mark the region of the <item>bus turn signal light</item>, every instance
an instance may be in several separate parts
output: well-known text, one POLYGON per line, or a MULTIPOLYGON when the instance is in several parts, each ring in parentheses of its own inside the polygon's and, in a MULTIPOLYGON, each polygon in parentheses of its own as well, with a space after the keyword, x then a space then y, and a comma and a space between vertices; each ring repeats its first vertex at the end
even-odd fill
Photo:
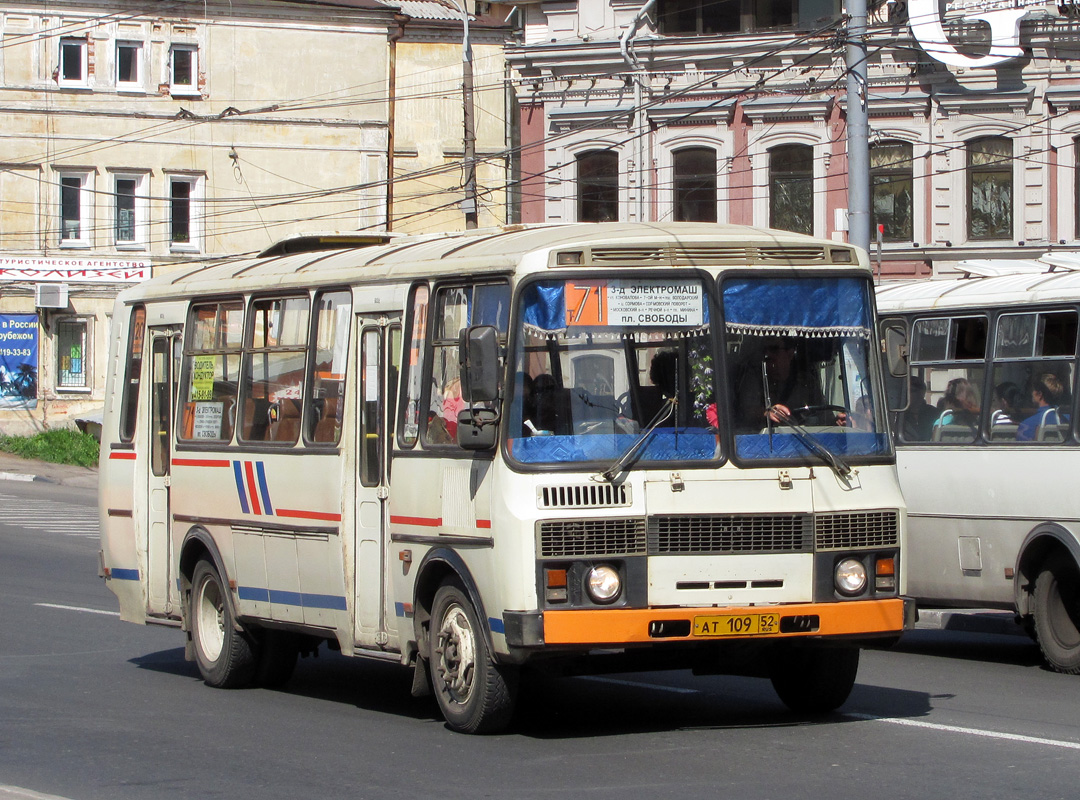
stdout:
POLYGON ((895 566, 895 560, 891 557, 877 559, 875 569, 875 589, 878 591, 896 591, 895 566))

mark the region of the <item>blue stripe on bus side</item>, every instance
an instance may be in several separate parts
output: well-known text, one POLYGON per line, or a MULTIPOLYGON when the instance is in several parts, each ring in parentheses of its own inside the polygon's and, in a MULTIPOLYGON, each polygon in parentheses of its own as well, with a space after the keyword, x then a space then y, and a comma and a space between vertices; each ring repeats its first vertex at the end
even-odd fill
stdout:
POLYGON ((318 608, 334 610, 347 610, 346 597, 338 596, 268 589, 257 587, 241 586, 237 589, 239 598, 243 600, 295 606, 307 608, 318 608))
POLYGON ((249 513, 249 509, 243 477, 241 461, 235 460, 232 462, 237 490, 242 513, 246 514, 249 513))
POLYGON ((505 634, 505 628, 503 620, 500 618, 489 618, 488 620, 490 629, 492 633, 505 634))
POLYGON ((139 581, 139 571, 136 569, 122 569, 114 568, 110 570, 111 579, 124 580, 139 581))
POLYGON ((259 461, 255 463, 258 480, 259 488, 263 506, 263 510, 266 515, 273 515, 274 513, 271 503, 264 468, 264 462, 259 461))

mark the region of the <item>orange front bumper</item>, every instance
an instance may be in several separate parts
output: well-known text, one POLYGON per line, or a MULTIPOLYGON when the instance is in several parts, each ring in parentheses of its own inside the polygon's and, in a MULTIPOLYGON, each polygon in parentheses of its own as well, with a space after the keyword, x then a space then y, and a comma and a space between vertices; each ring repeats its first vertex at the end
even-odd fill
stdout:
POLYGON ((769 606, 642 609, 603 609, 547 611, 543 614, 544 642, 549 645, 608 645, 673 641, 713 641, 735 639, 763 639, 806 636, 821 637, 876 637, 900 634, 904 629, 904 601, 901 597, 892 599, 769 606), (698 616, 745 615, 762 613, 778 614, 783 619, 817 617, 815 629, 740 636, 695 636, 691 631, 682 636, 652 635, 649 630, 656 623, 688 621, 692 632, 694 618, 698 616))

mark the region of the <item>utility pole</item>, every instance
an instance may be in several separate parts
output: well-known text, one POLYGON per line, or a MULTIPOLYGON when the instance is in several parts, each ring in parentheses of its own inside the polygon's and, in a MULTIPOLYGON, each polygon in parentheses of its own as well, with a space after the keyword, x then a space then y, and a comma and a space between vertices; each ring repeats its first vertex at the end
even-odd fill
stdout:
POLYGON ((846 55, 847 85, 846 129, 847 135, 848 205, 848 220, 849 242, 868 251, 870 244, 870 185, 869 172, 867 55, 865 41, 867 22, 867 0, 847 0, 848 26, 846 55))
POLYGON ((466 229, 476 229, 478 225, 478 212, 476 174, 473 71, 471 47, 469 32, 469 14, 463 3, 467 0, 449 0, 463 16, 463 46, 462 55, 463 77, 464 135, 464 181, 465 197, 462 203, 466 229))

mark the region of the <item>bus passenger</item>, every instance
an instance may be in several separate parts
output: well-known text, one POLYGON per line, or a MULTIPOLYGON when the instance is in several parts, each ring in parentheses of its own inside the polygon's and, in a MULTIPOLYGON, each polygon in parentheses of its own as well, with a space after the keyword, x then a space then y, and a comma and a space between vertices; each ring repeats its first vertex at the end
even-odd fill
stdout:
POLYGON ((1034 441, 1039 428, 1046 425, 1057 425, 1059 421, 1057 406, 1064 392, 1064 386, 1059 378, 1052 373, 1044 373, 1034 382, 1031 392, 1032 401, 1039 407, 1036 412, 1019 423, 1017 430, 1017 441, 1034 441))
POLYGON ((914 442, 931 440, 932 432, 939 413, 926 399, 926 384, 922 377, 913 375, 910 379, 910 404, 907 410, 903 412, 903 419, 902 428, 904 441, 914 442))
POLYGON ((1022 417, 1022 396, 1020 388, 1014 383, 1009 380, 995 386, 995 396, 999 407, 994 410, 991 416, 991 425, 1008 424, 1018 423, 1022 417))
POLYGON ((954 378, 948 383, 944 397, 943 410, 939 418, 934 424, 935 429, 948 425, 954 425, 967 426, 974 432, 978 423, 980 409, 976 390, 969 380, 965 378, 954 378))

